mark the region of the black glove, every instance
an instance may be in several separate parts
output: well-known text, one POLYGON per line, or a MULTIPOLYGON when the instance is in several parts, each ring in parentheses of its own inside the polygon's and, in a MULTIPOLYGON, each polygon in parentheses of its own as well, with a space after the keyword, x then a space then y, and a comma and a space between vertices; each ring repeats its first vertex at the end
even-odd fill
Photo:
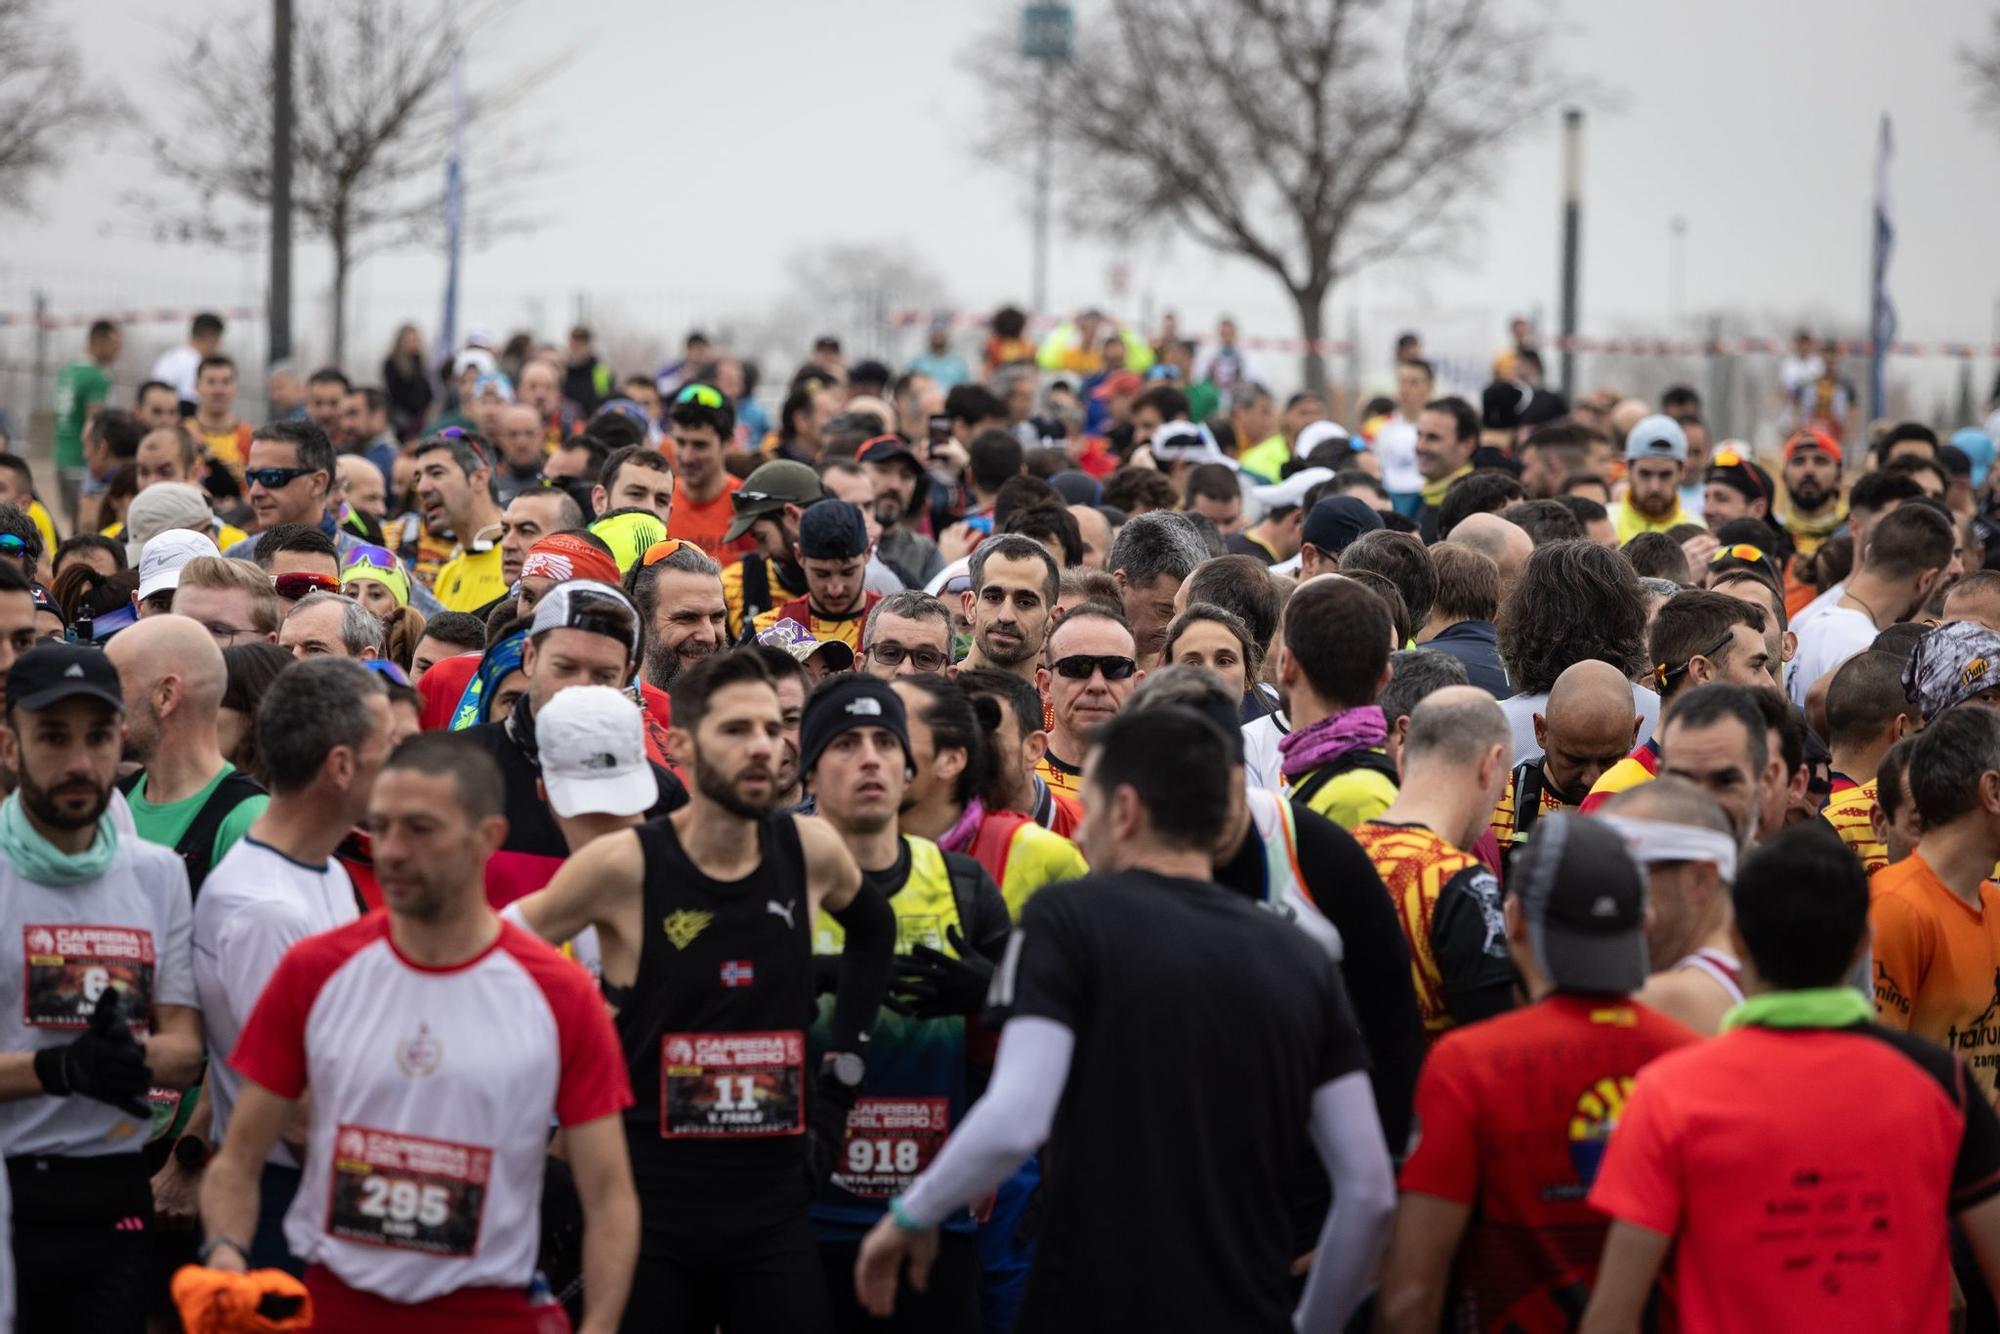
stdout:
POLYGON ((53 1096, 81 1095, 104 1103, 128 1115, 144 1119, 152 1114, 144 1098, 153 1083, 143 1047, 132 1035, 125 1022, 124 993, 116 987, 108 988, 98 1002, 87 1030, 67 1045, 37 1050, 33 1069, 44 1089, 53 1096))
POLYGON ((915 945, 910 955, 896 958, 891 990, 896 1010, 922 1018, 977 1015, 983 1009, 994 970, 993 963, 969 948, 955 926, 946 928, 948 941, 961 957, 955 958, 923 944, 915 945))
POLYGON ((816 1078, 809 1110, 808 1160, 815 1192, 823 1187, 845 1157, 847 1118, 857 1099, 859 1090, 848 1086, 830 1074, 822 1073, 816 1078))

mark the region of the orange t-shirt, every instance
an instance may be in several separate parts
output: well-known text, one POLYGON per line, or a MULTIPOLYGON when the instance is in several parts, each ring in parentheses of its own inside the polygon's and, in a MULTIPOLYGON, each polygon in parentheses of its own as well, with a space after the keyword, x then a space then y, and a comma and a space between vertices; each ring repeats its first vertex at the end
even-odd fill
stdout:
POLYGON ((732 544, 725 544, 724 537, 734 518, 732 496, 741 486, 741 480, 731 475, 726 477, 725 489, 708 502, 697 502, 687 494, 679 477, 675 480, 668 536, 694 543, 713 559, 726 565, 735 562, 744 552, 753 548, 755 540, 747 536, 732 544))
POLYGON ((1992 1103, 2000 1070, 2000 887, 1989 880, 1980 885, 1980 906, 1975 909, 1950 891, 1918 852, 1875 873, 1870 880, 1870 920, 1874 930, 1874 972, 1877 1019, 1884 1026, 1903 1029, 1956 1053, 1965 1063, 1971 1080, 1992 1103))
POLYGON ((1821 816, 1860 858, 1865 873, 1871 875, 1888 864, 1886 846, 1875 838, 1871 817, 1878 804, 1876 779, 1871 777, 1867 782, 1856 784, 1840 775, 1834 775, 1833 790, 1821 816))

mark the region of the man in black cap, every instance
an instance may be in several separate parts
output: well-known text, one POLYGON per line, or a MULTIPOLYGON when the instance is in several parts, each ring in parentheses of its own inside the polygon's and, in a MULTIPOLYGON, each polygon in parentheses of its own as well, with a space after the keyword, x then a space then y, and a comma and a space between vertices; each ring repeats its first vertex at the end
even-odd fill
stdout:
MULTIPOLYGON (((896 918, 896 985, 899 1014, 878 1021, 868 1049, 869 1072, 847 1124, 846 1150, 812 1206, 837 1325, 847 1329, 865 1320, 851 1289, 855 1258, 863 1235, 882 1217, 888 1198, 908 1188, 964 1117, 974 1091, 968 1084, 967 1022, 983 1008, 994 966, 1004 951, 1011 924, 1006 902, 982 866, 970 857, 942 852, 932 840, 899 833, 899 812, 915 768, 903 699, 886 680, 849 672, 824 681, 806 705, 801 732, 801 770, 815 798, 817 812, 840 836, 867 883, 886 898, 896 918)), ((961 1209, 945 1222, 939 1261, 925 1290, 900 1293, 896 1327, 917 1331, 974 1331, 980 1327, 980 1262, 972 1214, 961 1209)), ((836 924, 817 922, 814 941, 821 987, 834 987, 845 937, 836 924)), ((824 1003, 812 1034, 814 1050, 825 1046, 830 1010, 824 1003)))
POLYGON ((727 546, 750 534, 757 538, 758 548, 724 567, 722 577, 731 642, 744 639, 752 622, 770 608, 805 593, 808 584, 794 552, 802 510, 825 495, 819 477, 810 466, 790 459, 774 459, 757 467, 730 496, 734 517, 722 540, 727 546))
POLYGON ((1378 1329, 1402 1334, 1441 1327, 1495 1329, 1508 1311, 1543 1309, 1574 1323, 1589 1292, 1607 1224, 1583 1202, 1634 1075, 1655 1056, 1698 1039, 1692 1030, 1629 999, 1646 980, 1645 879, 1614 829, 1566 811, 1543 815, 1513 867, 1504 911, 1508 949, 1534 1003, 1521 1010, 1446 1033, 1433 1047, 1418 1079, 1415 1108, 1423 1133, 1402 1171, 1402 1200, 1378 1307, 1378 1329), (1455 1290, 1458 1310, 1441 1322, 1447 1295, 1455 1290))
POLYGON ((880 531, 875 553, 908 587, 922 589, 942 570, 945 563, 934 540, 911 529, 909 519, 923 513, 930 479, 909 443, 897 435, 885 434, 861 443, 855 456, 874 489, 873 512, 880 531))
POLYGON ((1361 534, 1382 528, 1384 524, 1380 514, 1361 500, 1346 495, 1319 500, 1307 514, 1301 528, 1301 544, 1299 552, 1299 576, 1303 581, 1318 574, 1337 572, 1340 553, 1361 534))
MULTIPOLYGON (((814 1184, 845 1159, 846 1120, 867 1068, 862 1059, 890 973, 897 921, 879 891, 866 884, 840 837, 821 820, 775 812, 783 717, 776 686, 756 651, 733 651, 705 658, 673 681, 671 745, 690 782, 690 802, 669 816, 600 837, 575 852, 545 889, 520 903, 521 921, 552 943, 596 927, 606 996, 613 1004, 637 1103, 626 1114, 627 1141, 641 1203, 640 1280, 627 1304, 626 1329, 828 1330, 818 1242, 808 1214, 814 1184), (813 925, 823 911, 844 935, 823 1057, 808 1063, 806 1026, 815 1001, 813 925)), ((836 710, 845 718, 879 720, 887 708, 878 698, 853 695, 836 710)), ((816 760, 834 728, 802 736, 802 760, 816 760)))
POLYGON ((805 626, 819 642, 839 641, 858 654, 865 618, 882 595, 866 590, 865 579, 871 547, 860 507, 846 501, 829 498, 807 506, 801 513, 792 551, 808 585, 805 594, 775 606, 753 619, 754 632, 760 633, 786 618, 805 626))
POLYGON ((8 668, 0 761, 18 775, 19 788, 0 805, 0 937, 20 943, 0 969, 0 1059, 10 1073, 0 1090, 0 1141, 12 1203, 14 1272, 21 1329, 143 1331, 150 1299, 152 1194, 144 1159, 151 1087, 186 1088, 203 1054, 191 955, 192 903, 182 862, 172 851, 121 833, 107 813, 124 737, 124 706, 117 673, 102 651, 52 642, 34 647, 8 668))

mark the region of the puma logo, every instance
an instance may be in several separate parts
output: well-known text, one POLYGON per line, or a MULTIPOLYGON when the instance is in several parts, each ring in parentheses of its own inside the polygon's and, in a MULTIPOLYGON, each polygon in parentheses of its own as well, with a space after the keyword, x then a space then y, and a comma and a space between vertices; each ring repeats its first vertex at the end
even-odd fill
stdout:
POLYGON ((781 917, 786 923, 789 930, 794 927, 793 914, 796 902, 788 902, 782 905, 775 901, 767 901, 767 910, 770 914, 781 917))

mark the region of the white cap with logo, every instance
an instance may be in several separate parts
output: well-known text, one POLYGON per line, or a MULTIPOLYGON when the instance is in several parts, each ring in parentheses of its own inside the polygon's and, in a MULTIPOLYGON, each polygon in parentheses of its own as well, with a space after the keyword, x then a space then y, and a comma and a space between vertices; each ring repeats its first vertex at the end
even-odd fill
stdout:
POLYGON ((561 817, 572 818, 587 814, 640 815, 658 802, 658 784, 646 754, 643 719, 639 707, 621 692, 606 686, 573 686, 560 691, 535 712, 535 732, 543 782, 551 808, 561 817))
POLYGON ((215 543, 207 534, 183 529, 171 529, 145 541, 139 557, 140 582, 137 594, 142 601, 154 594, 176 590, 182 568, 197 557, 216 557, 221 554, 215 543))

